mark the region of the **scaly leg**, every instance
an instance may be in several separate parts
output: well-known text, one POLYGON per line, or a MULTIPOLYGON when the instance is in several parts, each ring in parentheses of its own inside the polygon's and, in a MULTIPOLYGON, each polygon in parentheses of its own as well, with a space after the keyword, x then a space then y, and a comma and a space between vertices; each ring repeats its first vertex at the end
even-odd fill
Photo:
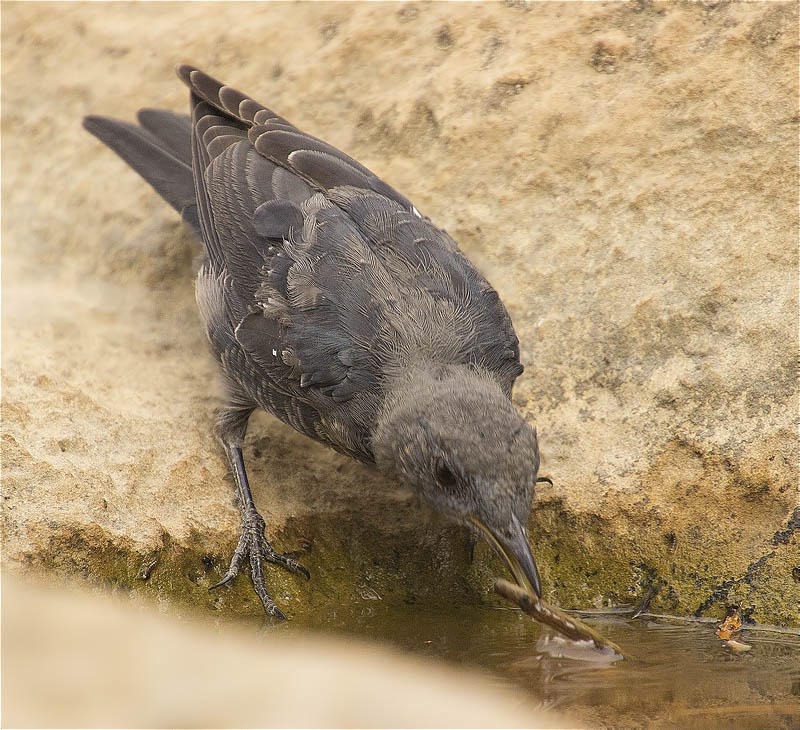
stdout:
POLYGON ((254 408, 228 407, 219 412, 216 430, 226 452, 236 482, 238 500, 242 521, 242 531, 229 567, 224 577, 208 590, 213 590, 229 583, 236 577, 245 558, 249 558, 253 586, 267 614, 282 619, 286 618, 285 614, 278 608, 268 593, 264 579, 263 562, 270 562, 310 578, 309 572, 295 560, 275 551, 264 535, 265 523, 255 507, 245 469, 241 448, 249 417, 254 408))

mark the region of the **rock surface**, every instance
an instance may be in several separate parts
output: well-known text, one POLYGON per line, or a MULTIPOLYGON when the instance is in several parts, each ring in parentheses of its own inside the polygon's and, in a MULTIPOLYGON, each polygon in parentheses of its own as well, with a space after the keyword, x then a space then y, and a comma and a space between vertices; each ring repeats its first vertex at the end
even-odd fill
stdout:
MULTIPOLYGON (((530 527, 548 599, 565 607, 634 602, 658 586, 653 611, 721 615, 732 602, 757 621, 800 625, 798 442, 793 420, 797 409, 797 5, 792 3, 633 3, 378 4, 3 4, 3 560, 94 580, 182 604, 250 614, 260 609, 244 577, 230 590, 208 595, 234 546, 238 521, 224 460, 210 433, 218 386, 192 299, 192 238, 149 187, 79 127, 87 112, 132 119, 141 105, 185 110, 188 95, 172 71, 176 62, 189 61, 268 104, 300 126, 342 148, 384 177, 455 237, 500 291, 514 319, 527 366, 514 395, 518 405, 539 430, 544 468, 555 484, 541 489, 530 527)), ((278 573, 269 576, 280 605, 296 617, 374 598, 411 601, 482 600, 500 566, 481 546, 473 563, 461 531, 424 520, 407 493, 264 416, 253 420, 245 448, 256 498, 280 546, 305 548, 312 584, 278 573)))
POLYGON ((517 694, 474 673, 448 668, 429 660, 413 659, 369 644, 317 637, 261 635, 241 628, 217 632, 206 621, 176 622, 108 599, 29 586, 3 578, 3 727, 263 728, 491 727, 548 728, 578 727, 575 721, 537 707, 517 694))

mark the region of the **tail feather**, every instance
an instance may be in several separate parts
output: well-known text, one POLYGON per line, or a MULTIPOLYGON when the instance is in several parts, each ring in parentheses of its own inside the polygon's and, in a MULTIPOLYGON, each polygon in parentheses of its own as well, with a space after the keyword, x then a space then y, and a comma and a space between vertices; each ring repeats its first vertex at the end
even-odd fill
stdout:
POLYGON ((137 118, 140 125, 151 134, 176 157, 191 168, 192 162, 191 125, 191 117, 187 114, 178 114, 169 111, 149 108, 142 108, 137 114, 137 118))
POLYGON ((142 110, 139 115, 140 126, 109 118, 91 115, 84 118, 83 127, 115 152, 142 177, 189 223, 199 232, 199 226, 191 160, 191 134, 189 121, 178 115, 157 110, 142 110))

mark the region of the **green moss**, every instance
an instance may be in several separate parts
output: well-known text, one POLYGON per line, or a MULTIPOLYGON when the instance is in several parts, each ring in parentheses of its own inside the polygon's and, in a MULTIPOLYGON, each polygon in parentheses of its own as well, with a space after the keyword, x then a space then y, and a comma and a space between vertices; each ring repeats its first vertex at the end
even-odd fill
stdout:
MULTIPOLYGON (((682 615, 693 614, 722 618, 729 604, 738 604, 745 615, 759 622, 800 625, 800 586, 791 569, 797 566, 797 533, 789 530, 765 556, 754 560, 740 574, 728 574, 705 558, 703 543, 693 544, 686 534, 692 527, 666 532, 655 512, 637 522, 616 520, 616 526, 598 516, 574 513, 558 499, 538 503, 529 529, 548 600, 567 608, 635 605, 654 591, 650 611, 682 615)), ((473 560, 467 531, 438 521, 422 523, 414 505, 380 505, 372 515, 354 511, 292 517, 273 541, 278 550, 300 549, 296 557, 311 571, 312 581, 269 565, 268 582, 273 599, 300 625, 341 624, 345 617, 355 617, 417 604, 433 610, 454 606, 491 606, 501 603, 490 591, 494 578, 506 574, 501 561, 483 542, 477 543, 473 560)), ((111 538, 98 527, 77 526, 54 533, 46 549, 25 559, 27 564, 63 578, 81 578, 93 585, 137 599, 169 603, 171 611, 212 614, 227 618, 262 617, 262 610, 245 570, 231 585, 211 592, 207 589, 223 575, 235 547, 235 536, 195 532, 179 543, 164 533, 160 544, 145 552, 126 538, 111 538)))
POLYGON ((594 515, 570 513, 559 499, 537 504, 531 527, 537 558, 545 585, 551 587, 547 597, 567 608, 628 604, 637 605, 653 587, 659 588, 650 604, 650 610, 659 613, 723 618, 729 606, 737 605, 746 616, 758 622, 800 626, 800 584, 793 575, 791 567, 799 565, 798 535, 793 532, 784 537, 785 542, 773 547, 769 544, 765 555, 742 556, 742 547, 734 543, 725 545, 732 565, 747 566, 735 571, 724 562, 725 552, 715 559, 708 558, 708 542, 691 539, 697 526, 687 525, 680 529, 666 530, 655 513, 614 525, 594 515))

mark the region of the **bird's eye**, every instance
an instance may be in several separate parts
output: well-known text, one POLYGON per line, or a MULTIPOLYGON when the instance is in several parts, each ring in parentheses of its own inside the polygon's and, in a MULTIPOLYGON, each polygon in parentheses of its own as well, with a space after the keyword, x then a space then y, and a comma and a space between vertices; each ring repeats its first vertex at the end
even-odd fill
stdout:
POLYGON ((455 486, 457 482, 457 479, 454 473, 449 469, 447 465, 442 462, 439 462, 436 467, 436 478, 439 485, 445 488, 451 488, 455 486))

